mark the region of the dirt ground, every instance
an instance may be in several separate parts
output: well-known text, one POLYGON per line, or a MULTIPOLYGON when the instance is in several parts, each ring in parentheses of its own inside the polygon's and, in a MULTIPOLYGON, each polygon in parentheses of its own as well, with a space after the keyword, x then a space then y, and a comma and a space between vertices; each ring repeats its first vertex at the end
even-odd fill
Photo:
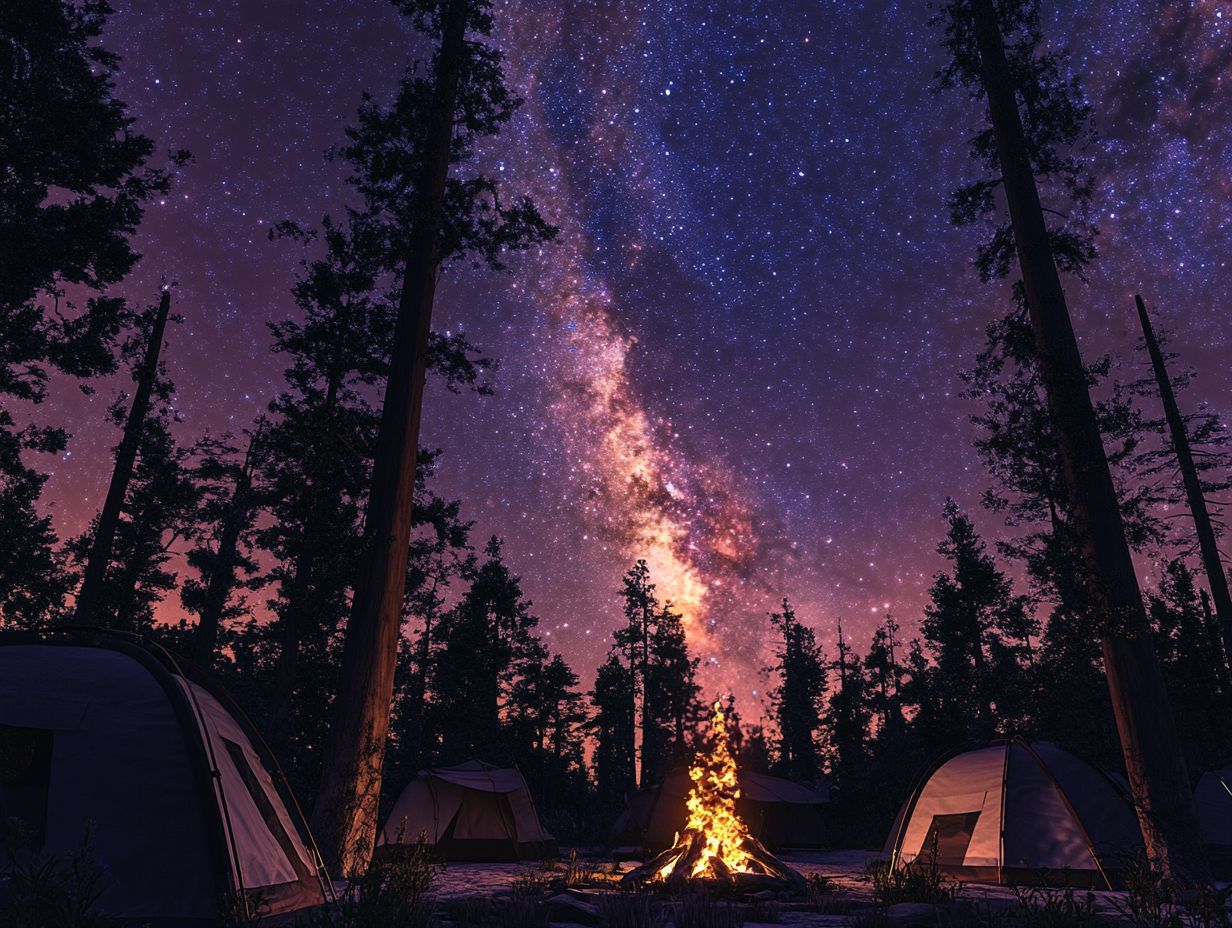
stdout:
MULTIPOLYGON (((868 906, 873 900, 871 886, 865 875, 866 861, 876 856, 874 852, 855 850, 828 850, 811 852, 796 852, 780 855, 782 859, 804 874, 820 873, 832 882, 836 901, 868 906)), ((444 904, 476 897, 494 897, 507 895, 514 880, 520 876, 540 870, 540 865, 532 863, 451 863, 439 877, 433 889, 434 895, 444 904)), ((777 924, 803 928, 847 928, 854 922, 852 916, 847 914, 784 910, 778 914, 777 924)), ((996 908, 1013 906, 1017 898, 1010 888, 980 884, 965 884, 961 891, 961 899, 996 908)), ((907 927, 935 925, 938 920, 934 907, 903 904, 889 909, 888 924, 907 927)), ((1094 894, 1097 912, 1116 920, 1120 894, 1103 892, 1094 894)), ((632 869, 638 862, 630 861, 620 864, 622 870, 632 869)), ((758 924, 750 919, 746 924, 758 924)))

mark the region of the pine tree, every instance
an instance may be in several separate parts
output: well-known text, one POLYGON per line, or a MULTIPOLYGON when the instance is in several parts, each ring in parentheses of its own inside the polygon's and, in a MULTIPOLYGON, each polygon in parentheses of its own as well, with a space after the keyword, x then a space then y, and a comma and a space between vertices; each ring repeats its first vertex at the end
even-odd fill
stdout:
MULTIPOLYGON (((269 569, 259 580, 270 587, 273 622, 243 625, 234 664, 222 668, 232 688, 244 695, 274 748, 282 756, 299 795, 311 799, 319 784, 330 701, 338 686, 339 640, 347 615, 361 541, 364 496, 369 482, 379 415, 368 399, 385 382, 392 337, 393 309, 383 294, 379 266, 380 242, 371 225, 357 220, 341 226, 326 216, 318 230, 307 230, 282 222, 274 234, 304 243, 316 253, 304 261, 293 291, 297 316, 270 324, 275 353, 286 359, 285 388, 272 400, 261 435, 261 451, 253 478, 252 505, 265 513, 252 536, 269 569)), ((421 450, 416 487, 415 537, 408 572, 408 609, 420 602, 418 582, 429 583, 439 571, 418 559, 466 547, 467 525, 458 521, 458 504, 437 499, 425 484, 438 454, 421 450)), ((461 335, 432 334, 430 369, 451 392, 491 393, 484 373, 493 366, 461 335)), ((417 736, 414 744, 398 743, 404 761, 413 764, 421 752, 417 736)))
POLYGON ((25 463, 23 453, 59 454, 69 438, 62 428, 40 424, 19 425, 9 402, 42 405, 52 376, 65 375, 90 390, 92 380, 116 371, 118 342, 133 317, 123 300, 100 293, 126 275, 138 257, 129 244, 150 198, 168 190, 169 174, 148 165, 155 143, 135 131, 125 104, 113 95, 119 58, 98 43, 111 8, 104 2, 71 3, 52 0, 20 0, 6 5, 0 24, 0 177, 0 404, 0 513, 6 527, 0 542, 0 623, 35 627, 56 618, 69 584, 49 518, 39 513, 37 503, 47 477, 25 463), (84 300, 79 305, 64 295, 69 290, 84 300))
POLYGON ((778 685, 768 693, 779 732, 776 770, 805 783, 815 783, 820 775, 819 740, 826 687, 826 666, 823 653, 812 629, 802 624, 785 597, 780 612, 769 614, 770 622, 780 636, 775 652, 776 663, 768 669, 778 677, 778 685))
POLYGON ((631 695, 635 702, 631 710, 637 720, 640 739, 639 764, 639 784, 643 789, 659 781, 666 771, 665 734, 657 724, 653 708, 648 704, 651 655, 651 643, 660 607, 646 560, 638 560, 624 576, 620 593, 626 625, 613 632, 614 645, 623 655, 633 680, 631 695))
POLYGON ((670 603, 666 603, 657 611, 650 643, 650 660, 647 670, 645 711, 649 718, 662 752, 656 764, 663 775, 672 767, 686 762, 691 755, 689 739, 703 713, 699 698, 700 686, 695 680, 699 660, 690 656, 682 617, 670 603))
POLYGON ((590 699, 594 711, 587 728, 595 740, 594 764, 597 798, 600 807, 612 815, 621 808, 625 799, 636 787, 636 723, 635 700, 636 684, 633 671, 613 651, 598 668, 590 699))
MULTIPOLYGON (((179 447, 170 431, 176 421, 173 386, 162 376, 155 386, 156 403, 152 412, 144 417, 131 473, 107 551, 107 560, 100 564, 100 577, 91 612, 95 625, 149 634, 154 628, 156 607, 177 585, 177 574, 170 568, 176 542, 193 538, 201 492, 192 474, 189 450, 179 447)), ((98 556, 98 518, 87 533, 69 544, 69 550, 79 563, 98 556)), ((108 414, 115 425, 130 423, 122 397, 111 406, 108 414)))
POLYGON ((582 726, 586 720, 585 699, 577 690, 579 678, 558 653, 548 659, 525 662, 511 688, 508 702, 509 730, 512 743, 512 758, 535 791, 537 811, 558 828, 563 824, 574 836, 580 833, 583 802, 578 802, 585 790, 582 726))
POLYGON ((441 650, 434 666, 431 686, 434 697, 435 727, 442 734, 441 761, 453 763, 478 757, 507 762, 513 755, 501 721, 516 682, 530 665, 546 660, 546 652, 533 633, 538 621, 522 594, 519 578, 511 573, 504 562, 500 542, 495 537, 489 540, 469 587, 456 606, 442 618, 440 629, 441 650))
POLYGON ((413 67, 402 81, 393 104, 386 110, 366 97, 342 154, 355 169, 354 184, 364 199, 365 219, 380 228, 389 246, 386 265, 399 279, 396 325, 366 512, 365 540, 342 657, 341 689, 335 702, 329 756, 313 818, 314 831, 328 861, 348 870, 366 863, 374 840, 403 605, 420 421, 435 287, 443 265, 461 257, 499 269, 503 255, 549 240, 555 233, 528 200, 502 201, 495 181, 482 175, 450 177, 451 167, 470 160, 477 139, 496 134, 521 102, 504 87, 500 53, 483 42, 493 27, 488 0, 397 0, 417 30, 437 43, 428 78, 413 67))
POLYGON ((1232 459, 1228 450, 1228 434, 1220 421, 1202 409, 1197 416, 1182 416, 1177 402, 1174 387, 1189 382, 1190 377, 1182 375, 1181 384, 1174 384, 1167 369, 1167 358, 1150 322, 1145 305, 1140 294, 1135 299, 1143 334, 1143 344, 1152 362, 1154 387, 1165 413, 1158 430, 1167 431, 1168 439, 1162 457, 1156 452, 1156 474, 1175 463, 1180 479, 1172 482, 1168 501, 1176 503, 1182 495, 1194 522, 1194 535, 1205 572, 1219 627, 1225 667, 1232 667, 1232 597, 1229 593, 1228 581, 1218 547, 1218 525, 1212 517, 1210 495, 1228 490, 1232 485, 1227 475, 1232 459), (1218 469, 1220 477, 1212 473, 1218 469))
POLYGON ((286 357, 285 388, 271 401, 255 498, 274 518, 256 534, 258 545, 275 559, 269 578, 277 592, 272 604, 277 620, 258 632, 270 682, 263 712, 265 732, 275 749, 285 752, 309 732, 298 693, 319 691, 324 682, 314 670, 331 661, 330 642, 345 618, 360 542, 360 522, 378 416, 367 397, 385 378, 392 328, 392 309, 378 294, 377 237, 361 222, 341 227, 326 216, 318 233, 283 222, 274 234, 323 247, 321 255, 305 261, 292 292, 300 315, 270 324, 275 353, 286 357))
POLYGON ((1228 722, 1227 674, 1222 659, 1220 627, 1204 594, 1196 586, 1193 573, 1182 559, 1173 559, 1165 565, 1159 591, 1148 597, 1149 612, 1188 763, 1192 769, 1212 769, 1225 762, 1232 750, 1232 729, 1228 722))
POLYGON ((993 175, 961 190, 952 205, 955 221, 969 222, 994 212, 998 187, 1004 191, 1009 217, 979 254, 977 263, 984 277, 1005 276, 1015 258, 1023 280, 1014 289, 1028 310, 1036 342, 1036 357, 1058 443, 1069 501, 1074 512, 1074 534, 1081 552, 1126 766, 1148 852, 1169 876, 1203 878, 1207 873, 1185 768, 1146 619, 1115 486, 1108 465, 1058 270, 1079 271, 1095 256, 1090 229, 1081 220, 1094 186, 1088 169, 1071 152, 1091 137, 1090 111, 1073 80, 1065 80, 1058 56, 1042 51, 1037 0, 952 0, 939 13, 951 59, 941 72, 941 86, 961 86, 988 103, 988 122, 972 143, 974 153, 993 175), (1049 229, 1040 197, 1040 185, 1061 187, 1073 220, 1049 229))
POLYGON ((970 739, 985 741, 996 735, 1021 732, 1023 719, 1008 711, 1011 700, 1025 688, 1023 660, 1036 627, 1026 608, 1023 598, 1013 594, 1010 581, 996 565, 969 518, 950 500, 944 509, 948 533, 937 551, 951 563, 953 572, 936 574, 920 630, 937 664, 939 695, 944 715, 950 720, 955 744, 970 739))
POLYGON ((436 715, 429 712, 433 696, 430 685, 441 648, 439 624, 447 611, 447 595, 455 584, 473 581, 479 564, 469 541, 473 524, 460 518, 461 502, 444 500, 427 490, 427 478, 432 474, 439 452, 422 452, 416 474, 419 484, 413 518, 419 528, 412 540, 409 553, 405 618, 408 626, 417 626, 417 633, 403 636, 395 685, 394 713, 387 769, 399 783, 439 756, 442 733, 429 723, 436 715))
POLYGON ((157 307, 146 314, 142 321, 141 332, 126 344, 126 353, 135 356, 139 342, 142 346, 141 364, 134 366, 133 376, 137 386, 126 416, 117 404, 112 411, 117 420, 123 415, 123 434, 115 453, 115 463, 102 508, 92 528, 91 541, 83 562, 82 578, 74 610, 74 623, 84 625, 102 624, 104 612, 100 607, 107 572, 113 560, 113 548, 129 484, 132 479, 140 447, 145 439, 151 403, 170 393, 170 385, 159 381, 163 371, 160 361, 166 327, 170 317, 170 291, 164 288, 157 307), (155 390, 160 390, 164 396, 156 396, 155 390))
POLYGON ((901 645, 899 638, 900 626, 891 614, 887 614, 883 623, 876 629, 864 662, 872 689, 870 702, 876 721, 878 734, 882 737, 893 737, 901 733, 904 722, 901 705, 900 695, 904 674, 899 652, 901 645))
POLYGON ((621 594, 626 624, 613 633, 614 649, 623 655, 634 685, 630 695, 634 701, 629 710, 637 720, 640 737, 640 785, 645 788, 662 780, 673 763, 683 762, 688 752, 688 736, 699 716, 698 694, 700 689, 695 680, 698 661, 690 656, 681 616, 670 603, 660 604, 645 560, 638 560, 624 576, 621 594))
POLYGON ((823 720, 827 736, 829 766, 833 784, 842 799, 862 795, 867 784, 868 752, 867 746, 872 719, 867 689, 867 682, 863 663, 846 642, 840 622, 838 628, 837 659, 832 666, 837 684, 829 695, 823 720))
POLYGON ((258 462, 261 422, 250 436, 244 454, 227 439, 204 438, 194 451, 197 462, 193 475, 201 495, 201 504, 195 521, 202 527, 198 543, 187 553, 187 562, 199 575, 185 581, 179 594, 186 610, 198 615, 189 651, 200 665, 208 667, 212 664, 226 623, 244 614, 244 603, 235 601, 234 595, 237 590, 252 586, 250 579, 258 568, 251 555, 253 529, 257 511, 253 481, 258 462))

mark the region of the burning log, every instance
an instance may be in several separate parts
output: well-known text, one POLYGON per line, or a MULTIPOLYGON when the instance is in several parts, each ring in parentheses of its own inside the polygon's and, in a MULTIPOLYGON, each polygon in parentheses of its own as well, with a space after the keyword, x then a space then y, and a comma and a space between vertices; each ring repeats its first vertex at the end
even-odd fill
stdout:
POLYGON ((712 724, 715 748, 707 755, 700 754, 690 772, 693 785, 687 800, 689 815, 684 831, 677 835, 673 846, 625 875, 622 881, 642 883, 664 882, 678 889, 691 880, 710 880, 735 884, 756 883, 762 888, 781 886, 799 890, 804 888, 804 879, 800 874, 777 859, 751 834, 736 812, 735 803, 739 795, 736 764, 730 749, 725 717, 720 702, 715 702, 712 724))

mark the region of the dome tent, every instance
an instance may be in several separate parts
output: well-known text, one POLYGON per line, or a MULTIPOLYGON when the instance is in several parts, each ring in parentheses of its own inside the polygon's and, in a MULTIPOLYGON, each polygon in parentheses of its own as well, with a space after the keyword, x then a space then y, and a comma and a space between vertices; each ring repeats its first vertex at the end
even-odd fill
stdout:
POLYGON ((497 767, 475 759, 454 766, 422 770, 405 788, 396 801, 378 838, 378 853, 388 853, 400 843, 413 843, 421 834, 446 860, 498 861, 542 858, 556 852, 555 839, 542 827, 525 781, 518 769, 497 767))
POLYGON ((1208 859, 1216 877, 1222 879, 1232 878, 1232 763, 1220 769, 1206 772, 1200 779, 1195 790, 1194 799, 1202 842, 1206 847, 1208 859))
POLYGON ((1096 888, 1112 888, 1123 861, 1143 848, 1137 818, 1122 789, 1112 778, 1053 744, 1014 739, 948 757, 932 767, 918 784, 899 813, 884 851, 893 868, 933 857, 942 873, 959 880, 1013 884, 1049 880, 1096 888))
POLYGON ((161 647, 138 636, 97 630, 56 630, 43 635, 12 633, 0 635, 0 756, 0 816, 17 819, 38 852, 62 857, 78 847, 88 830, 104 873, 97 910, 128 923, 162 926, 202 926, 219 924, 227 897, 238 898, 245 910, 276 916, 321 904, 332 893, 310 836, 276 764, 248 721, 219 687, 161 647))
MULTIPOLYGON (((767 848, 800 847, 821 847, 826 843, 822 808, 829 800, 828 789, 824 782, 817 788, 810 788, 785 779, 741 769, 739 776, 740 797, 737 801, 737 812, 752 834, 767 848)), ((617 834, 632 838, 649 848, 669 848, 687 820, 686 800, 692 785, 687 768, 673 769, 658 785, 641 790, 630 797, 627 807, 614 829, 617 834)))

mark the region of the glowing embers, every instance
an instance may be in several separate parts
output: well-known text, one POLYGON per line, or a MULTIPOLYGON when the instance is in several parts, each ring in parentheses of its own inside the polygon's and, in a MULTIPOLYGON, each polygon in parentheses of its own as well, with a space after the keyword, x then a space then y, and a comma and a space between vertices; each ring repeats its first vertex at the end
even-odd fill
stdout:
POLYGON ((740 796, 736 762, 731 751, 726 719, 720 702, 715 701, 711 726, 713 746, 708 754, 699 754, 690 770, 693 785, 687 799, 688 816, 684 830, 678 834, 672 847, 627 874, 625 879, 630 881, 679 883, 690 880, 708 880, 754 884, 803 886, 802 876, 770 854, 750 832, 737 813, 736 801, 740 796))

